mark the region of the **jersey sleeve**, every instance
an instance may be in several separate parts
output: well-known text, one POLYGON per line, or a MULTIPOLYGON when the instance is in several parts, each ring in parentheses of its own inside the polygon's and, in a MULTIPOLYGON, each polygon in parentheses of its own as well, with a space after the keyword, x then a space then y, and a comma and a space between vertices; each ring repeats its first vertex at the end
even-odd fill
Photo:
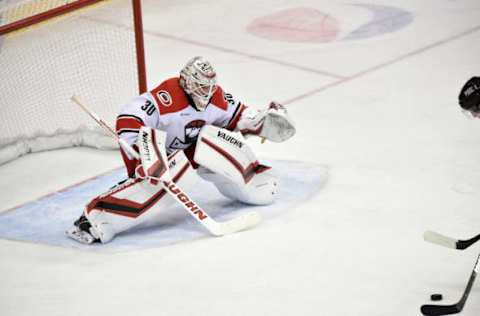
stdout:
POLYGON ((154 103, 145 94, 135 98, 130 102, 123 106, 120 111, 116 121, 116 128, 117 134, 131 145, 135 144, 139 131, 142 126, 149 126, 154 127, 158 121, 158 111, 154 103))
POLYGON ((225 92, 219 87, 213 97, 211 102, 219 108, 224 109, 224 115, 215 122, 217 126, 228 129, 233 131, 236 127, 239 120, 244 110, 247 109, 247 106, 238 100, 233 97, 232 94, 225 92))

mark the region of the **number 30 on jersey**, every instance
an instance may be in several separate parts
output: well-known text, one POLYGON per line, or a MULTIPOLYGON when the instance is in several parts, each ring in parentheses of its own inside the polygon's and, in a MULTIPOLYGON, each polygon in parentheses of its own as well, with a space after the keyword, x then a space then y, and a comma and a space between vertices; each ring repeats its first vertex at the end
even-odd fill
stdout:
POLYGON ((154 113, 156 109, 154 104, 151 101, 147 100, 143 106, 140 108, 144 111, 145 111, 148 116, 150 116, 154 113))

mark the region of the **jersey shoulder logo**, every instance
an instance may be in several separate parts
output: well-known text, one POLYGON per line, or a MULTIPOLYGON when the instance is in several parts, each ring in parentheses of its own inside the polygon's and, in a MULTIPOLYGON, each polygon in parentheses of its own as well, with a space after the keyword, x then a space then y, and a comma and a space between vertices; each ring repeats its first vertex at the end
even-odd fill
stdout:
POLYGON ((155 92, 161 104, 167 107, 171 106, 173 103, 172 98, 169 92, 165 90, 161 90, 157 92, 155 92))
POLYGON ((188 100, 184 92, 179 83, 179 79, 175 77, 166 80, 156 87, 150 92, 158 108, 161 115, 178 112, 181 111, 189 106, 188 100))

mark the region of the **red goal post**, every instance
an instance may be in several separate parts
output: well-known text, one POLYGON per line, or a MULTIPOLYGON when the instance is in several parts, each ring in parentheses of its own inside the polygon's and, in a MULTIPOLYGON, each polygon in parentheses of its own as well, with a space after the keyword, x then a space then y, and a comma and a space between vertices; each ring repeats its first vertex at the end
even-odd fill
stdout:
POLYGON ((144 53, 141 0, 0 0, 0 165, 30 152, 75 146, 88 146, 98 148, 114 148, 118 145, 69 100, 76 93, 96 107, 92 109, 113 125, 120 106, 135 95, 147 91, 144 53))

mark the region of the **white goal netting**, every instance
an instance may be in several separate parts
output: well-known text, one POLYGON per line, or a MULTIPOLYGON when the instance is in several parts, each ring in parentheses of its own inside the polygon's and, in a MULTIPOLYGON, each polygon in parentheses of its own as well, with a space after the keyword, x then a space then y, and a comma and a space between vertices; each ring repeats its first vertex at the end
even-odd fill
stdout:
MULTIPOLYGON (((0 165, 27 153, 58 148, 76 146, 90 146, 100 148, 113 148, 117 145, 97 127, 95 122, 70 100, 73 94, 81 96, 98 115, 113 126, 120 106, 139 92, 134 26, 131 0, 117 0, 113 1, 103 1, 19 30, 0 36, 0 165)), ((26 18, 76 1, 37 0, 24 1, 0 0, 0 27, 11 24, 26 18)))

